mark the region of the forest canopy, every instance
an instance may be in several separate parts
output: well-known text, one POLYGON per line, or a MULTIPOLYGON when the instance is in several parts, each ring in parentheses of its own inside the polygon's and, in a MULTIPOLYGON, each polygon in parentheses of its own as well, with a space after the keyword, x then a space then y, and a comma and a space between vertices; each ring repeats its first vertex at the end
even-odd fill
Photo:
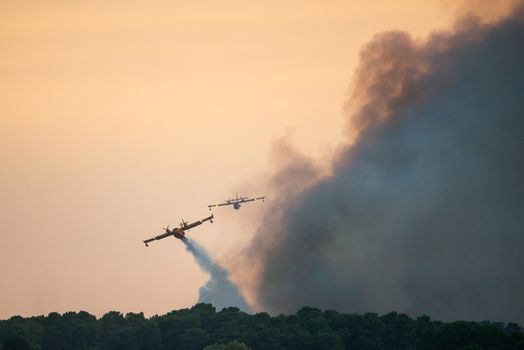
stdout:
POLYGON ((60 314, 53 312, 46 316, 26 317, 15 316, 7 320, 0 321, 0 349, 89 349, 93 350, 110 349, 182 349, 186 350, 195 349, 251 349, 255 350, 284 349, 353 349, 357 350, 386 349, 524 349, 524 330, 516 323, 455 321, 447 323, 433 320, 428 316, 412 318, 405 314, 393 312, 383 315, 373 313, 357 314, 346 314, 331 310, 324 311, 310 307, 302 307, 296 314, 272 316, 266 313, 247 314, 234 307, 225 308, 220 311, 210 304, 197 304, 191 308, 173 311, 164 315, 147 318, 141 313, 121 313, 113 310, 98 318, 84 311, 60 314))

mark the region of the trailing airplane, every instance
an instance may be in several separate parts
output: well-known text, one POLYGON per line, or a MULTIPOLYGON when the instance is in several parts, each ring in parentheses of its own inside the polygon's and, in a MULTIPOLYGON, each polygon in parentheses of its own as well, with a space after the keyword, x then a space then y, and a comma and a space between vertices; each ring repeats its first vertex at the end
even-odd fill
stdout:
POLYGON ((237 193, 236 198, 232 199, 229 199, 221 203, 216 204, 208 205, 209 210, 210 210, 214 207, 227 206, 232 205, 234 209, 240 209, 241 205, 241 204, 258 200, 262 200, 264 203, 265 197, 265 196, 253 198, 245 197, 238 197, 237 193))
POLYGON ((212 224, 214 216, 212 215, 201 220, 188 224, 186 221, 182 220, 179 227, 173 229, 169 229, 169 226, 163 228, 166 232, 162 234, 149 239, 144 240, 143 242, 147 248, 149 243, 155 240, 159 240, 167 237, 172 236, 181 240, 185 240, 186 239, 185 235, 185 231, 200 225, 209 220, 212 224))

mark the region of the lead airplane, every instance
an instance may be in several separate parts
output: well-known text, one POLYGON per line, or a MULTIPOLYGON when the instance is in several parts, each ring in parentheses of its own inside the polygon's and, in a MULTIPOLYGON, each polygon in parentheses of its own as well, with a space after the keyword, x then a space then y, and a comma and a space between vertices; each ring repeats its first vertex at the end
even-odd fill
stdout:
POLYGON ((208 205, 209 210, 210 210, 214 207, 227 206, 232 205, 234 209, 240 209, 241 205, 241 204, 258 200, 262 200, 263 201, 265 200, 265 196, 252 198, 246 197, 238 197, 238 193, 235 199, 229 199, 221 203, 216 204, 208 205))
POLYGON ((200 225, 207 221, 213 222, 214 215, 205 218, 201 220, 189 224, 182 219, 181 223, 179 227, 170 230, 168 225, 165 229, 165 233, 143 241, 143 242, 147 248, 148 244, 153 241, 162 239, 167 237, 172 236, 181 240, 185 240, 186 239, 185 235, 185 231, 200 225))

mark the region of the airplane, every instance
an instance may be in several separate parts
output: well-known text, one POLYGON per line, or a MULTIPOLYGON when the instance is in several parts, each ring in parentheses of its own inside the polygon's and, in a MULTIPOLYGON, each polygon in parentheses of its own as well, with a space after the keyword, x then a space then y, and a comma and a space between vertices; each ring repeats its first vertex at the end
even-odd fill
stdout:
POLYGON ((225 206, 232 205, 234 209, 240 209, 242 203, 253 202, 251 201, 262 200, 264 203, 265 197, 265 196, 253 198, 245 197, 238 197, 238 193, 235 199, 229 199, 221 203, 216 204, 208 205, 209 210, 212 210, 213 207, 225 206))
POLYGON ((163 228, 165 231, 165 233, 143 241, 143 242, 147 248, 150 242, 172 236, 181 240, 185 240, 186 239, 185 235, 185 231, 200 225, 209 220, 212 224, 214 216, 212 215, 208 217, 190 224, 183 220, 181 222, 180 227, 169 229, 169 226, 163 228))

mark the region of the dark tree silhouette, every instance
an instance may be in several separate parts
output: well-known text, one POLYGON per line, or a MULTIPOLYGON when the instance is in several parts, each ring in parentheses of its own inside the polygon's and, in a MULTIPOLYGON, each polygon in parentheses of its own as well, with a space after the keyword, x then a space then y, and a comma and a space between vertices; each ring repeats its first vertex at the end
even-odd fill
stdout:
POLYGON ((173 311, 161 316, 146 317, 141 313, 129 313, 124 315, 115 311, 108 312, 99 319, 85 312, 51 313, 47 316, 25 318, 18 316, 0 322, 0 350, 18 349, 59 350, 63 349, 116 350, 233 350, 314 349, 389 350, 412 349, 437 350, 524 350, 524 334, 522 328, 516 323, 458 321, 447 323, 433 320, 428 316, 421 316, 414 319, 405 314, 393 312, 381 316, 374 313, 358 314, 346 314, 331 310, 324 311, 310 307, 302 307, 296 314, 271 316, 267 313, 247 314, 234 307, 225 308, 218 312, 211 304, 198 304, 191 308, 173 311))

